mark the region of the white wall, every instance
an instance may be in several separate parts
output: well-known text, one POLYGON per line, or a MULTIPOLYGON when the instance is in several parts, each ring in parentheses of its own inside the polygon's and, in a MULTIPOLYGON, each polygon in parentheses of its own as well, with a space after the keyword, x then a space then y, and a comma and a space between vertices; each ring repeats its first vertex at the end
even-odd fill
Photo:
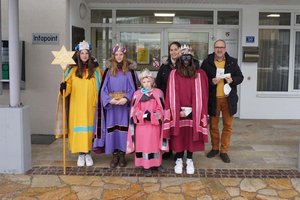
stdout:
MULTIPOLYGON (((28 0, 24 1, 19 1, 20 40, 25 40, 26 79, 26 89, 21 91, 21 100, 24 105, 29 105, 30 109, 30 118, 32 134, 53 134, 57 95, 62 75, 62 71, 60 66, 51 65, 51 63, 54 58, 51 51, 56 51, 60 49, 62 45, 69 47, 69 30, 66 28, 69 27, 69 21, 67 20, 69 16, 68 9, 68 1, 66 0, 38 1, 32 0, 28 0), (59 45, 32 45, 32 33, 59 33, 59 45)), ((2 0, 1 13, 2 11, 2 29, 3 39, 8 39, 8 16, 7 10, 8 0, 2 0)), ((0 104, 9 105, 9 94, 7 90, 0 97, 0 104)))
MULTIPOLYGON (((90 11, 85 2, 86 1, 80 0, 71 0, 70 3, 70 29, 74 26, 80 27, 85 29, 85 40, 89 42, 90 42, 90 21, 91 16, 90 11), (79 13, 80 2, 87 6, 87 12, 85 16, 85 18, 81 19, 79 13)), ((71 44, 71 41, 70 42, 71 44)))
MULTIPOLYGON (((281 93, 274 94, 259 94, 257 91, 257 63, 252 63, 242 62, 241 67, 244 76, 244 80, 241 85, 240 92, 240 118, 265 119, 300 119, 299 104, 300 106, 300 93, 294 95, 288 94, 285 95, 281 93)), ((246 6, 242 11, 242 46, 258 46, 258 26, 259 10, 265 8, 253 6, 246 6), (252 44, 246 43, 246 36, 255 36, 255 43, 252 44)), ((291 9, 287 9, 288 11, 292 11, 292 7, 291 9)))

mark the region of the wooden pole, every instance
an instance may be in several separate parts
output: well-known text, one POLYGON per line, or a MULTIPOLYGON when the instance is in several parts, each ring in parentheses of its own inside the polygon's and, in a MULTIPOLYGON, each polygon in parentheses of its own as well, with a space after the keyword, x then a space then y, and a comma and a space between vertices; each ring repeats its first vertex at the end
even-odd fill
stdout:
MULTIPOLYGON (((75 51, 67 51, 64 45, 61 49, 60 51, 52 51, 53 56, 54 54, 55 59, 53 60, 51 64, 58 64, 62 67, 63 71, 63 77, 62 79, 64 82, 65 78, 65 70, 69 64, 76 64, 72 57, 74 56, 75 51)), ((63 128, 63 151, 63 166, 64 176, 66 173, 66 117, 65 98, 65 90, 63 90, 62 99, 63 97, 63 105, 62 112, 63 124, 62 122, 63 128)))
MULTIPOLYGON (((65 176, 66 174, 66 116, 65 99, 65 88, 63 91, 63 110, 62 108, 63 116, 63 172, 65 176)), ((65 74, 63 72, 63 78, 62 80, 64 81, 65 74)))

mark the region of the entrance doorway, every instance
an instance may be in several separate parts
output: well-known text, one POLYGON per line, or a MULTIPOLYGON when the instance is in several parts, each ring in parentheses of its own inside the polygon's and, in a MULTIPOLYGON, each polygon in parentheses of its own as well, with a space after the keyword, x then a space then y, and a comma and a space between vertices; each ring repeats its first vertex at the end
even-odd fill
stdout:
POLYGON ((144 68, 147 68, 154 71, 158 70, 162 62, 167 58, 168 54, 168 46, 171 42, 176 41, 180 42, 182 45, 185 44, 189 45, 193 50, 196 59, 201 63, 206 56, 208 55, 209 51, 210 42, 209 37, 210 39, 211 32, 206 30, 202 31, 194 31, 178 29, 133 29, 122 28, 119 32, 119 41, 127 47, 127 57, 137 62, 138 66, 137 70, 140 70, 144 68))

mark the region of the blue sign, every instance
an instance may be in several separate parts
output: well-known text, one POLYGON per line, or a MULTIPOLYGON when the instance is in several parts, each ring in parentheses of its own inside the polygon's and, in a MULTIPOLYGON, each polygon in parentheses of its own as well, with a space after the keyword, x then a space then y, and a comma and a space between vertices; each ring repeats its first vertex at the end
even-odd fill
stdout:
POLYGON ((255 41, 255 37, 253 36, 246 36, 246 43, 254 43, 255 41))

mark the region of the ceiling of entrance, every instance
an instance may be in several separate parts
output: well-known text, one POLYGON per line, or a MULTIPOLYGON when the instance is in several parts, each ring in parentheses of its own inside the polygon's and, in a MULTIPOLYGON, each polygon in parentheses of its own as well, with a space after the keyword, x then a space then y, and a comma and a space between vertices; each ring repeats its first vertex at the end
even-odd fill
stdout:
MULTIPOLYGON (((112 4, 162 4, 224 4, 224 0, 125 0, 127 1, 121 0, 86 0, 86 1, 89 5, 89 3, 112 4)), ((256 5, 300 5, 300 0, 226 0, 226 4, 237 4, 256 5)))

